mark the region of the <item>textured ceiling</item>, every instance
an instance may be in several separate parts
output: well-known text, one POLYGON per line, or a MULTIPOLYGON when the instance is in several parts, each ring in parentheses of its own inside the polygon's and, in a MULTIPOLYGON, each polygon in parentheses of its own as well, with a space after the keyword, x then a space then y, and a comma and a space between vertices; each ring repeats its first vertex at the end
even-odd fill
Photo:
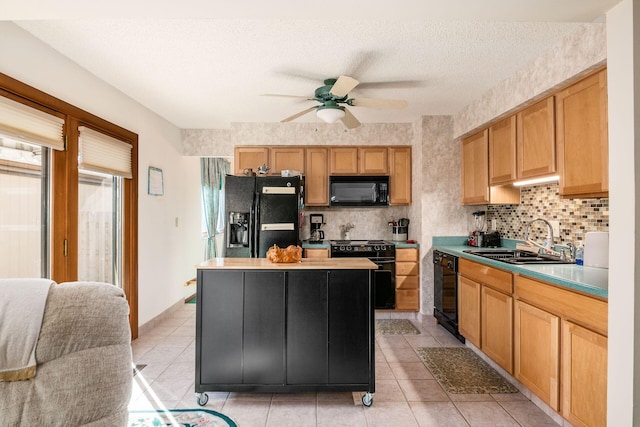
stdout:
MULTIPOLYGON (((144 1, 126 3, 121 0, 109 2, 109 9, 100 9, 79 0, 56 1, 35 7, 36 0, 10 0, 0 18, 14 20, 17 24, 97 76, 181 128, 222 128, 233 122, 275 122, 317 104, 308 100, 259 96, 265 93, 275 93, 311 96, 323 79, 347 74, 364 83, 399 82, 385 87, 373 84, 354 88, 349 97, 406 99, 409 105, 405 110, 380 110, 350 107, 353 114, 362 122, 411 122, 423 115, 453 114, 542 53, 582 22, 599 20, 618 0, 546 0, 534 1, 495 0, 491 1, 457 0, 412 6, 410 0, 357 2, 323 2, 323 12, 290 0, 270 2, 240 1, 231 5, 200 1, 179 2, 180 6, 144 1), (141 8, 143 4, 155 4, 157 8, 141 8), (392 4, 393 10, 384 9, 392 4)), ((310 113, 297 120, 316 121, 315 114, 310 113)))

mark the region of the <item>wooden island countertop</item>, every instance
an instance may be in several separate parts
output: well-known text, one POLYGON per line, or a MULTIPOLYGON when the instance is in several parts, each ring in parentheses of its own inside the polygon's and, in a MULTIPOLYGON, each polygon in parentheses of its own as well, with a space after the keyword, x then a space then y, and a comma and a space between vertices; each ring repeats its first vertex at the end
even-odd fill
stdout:
POLYGON ((374 270, 378 268, 376 264, 366 258, 303 258, 300 262, 292 263, 274 263, 264 258, 212 258, 195 266, 198 269, 206 269, 261 270, 334 270, 338 269, 355 270, 369 269, 374 270))

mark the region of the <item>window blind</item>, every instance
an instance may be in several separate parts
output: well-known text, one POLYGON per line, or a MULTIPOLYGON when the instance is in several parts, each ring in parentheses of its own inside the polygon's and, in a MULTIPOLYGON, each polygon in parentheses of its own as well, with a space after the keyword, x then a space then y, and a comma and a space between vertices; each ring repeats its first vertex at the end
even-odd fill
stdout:
POLYGON ((58 150, 65 150, 64 135, 63 131, 64 127, 64 119, 47 113, 4 97, 0 95, 0 133, 10 138, 24 142, 31 143, 37 143, 50 148, 58 150))
POLYGON ((132 177, 132 145, 83 126, 78 128, 79 132, 79 154, 78 158, 79 168, 96 172, 106 173, 131 179, 132 177))

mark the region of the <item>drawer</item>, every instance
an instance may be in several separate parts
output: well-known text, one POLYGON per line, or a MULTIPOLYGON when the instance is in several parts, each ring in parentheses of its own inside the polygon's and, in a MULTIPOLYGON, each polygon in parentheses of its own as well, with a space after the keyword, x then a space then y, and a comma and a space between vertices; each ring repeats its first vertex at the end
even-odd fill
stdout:
POLYGON ((304 257, 307 258, 329 258, 330 256, 329 249, 323 248, 310 248, 308 249, 304 249, 304 257))
POLYGON ((418 311, 420 303, 419 298, 419 290, 396 290, 396 310, 411 310, 418 311))
POLYGON ((479 283, 481 283, 510 295, 513 293, 513 282, 512 273, 468 260, 460 257, 459 262, 459 273, 468 278, 479 283))
POLYGON ((415 262, 400 262, 396 261, 396 276, 417 276, 419 273, 419 264, 415 262))
POLYGON ((396 261, 410 261, 417 262, 418 258, 419 250, 416 248, 401 248, 396 250, 396 256, 395 254, 396 261))
POLYGON ((396 276, 396 289, 419 289, 419 280, 418 276, 396 276))

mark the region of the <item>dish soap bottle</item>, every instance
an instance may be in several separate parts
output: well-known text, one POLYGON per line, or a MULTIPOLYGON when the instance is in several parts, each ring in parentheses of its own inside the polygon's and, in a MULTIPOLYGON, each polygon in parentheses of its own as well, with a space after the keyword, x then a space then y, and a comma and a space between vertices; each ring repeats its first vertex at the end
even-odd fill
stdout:
POLYGON ((581 246, 577 246, 576 249, 576 254, 575 259, 576 265, 583 265, 584 261, 584 248, 581 246))

